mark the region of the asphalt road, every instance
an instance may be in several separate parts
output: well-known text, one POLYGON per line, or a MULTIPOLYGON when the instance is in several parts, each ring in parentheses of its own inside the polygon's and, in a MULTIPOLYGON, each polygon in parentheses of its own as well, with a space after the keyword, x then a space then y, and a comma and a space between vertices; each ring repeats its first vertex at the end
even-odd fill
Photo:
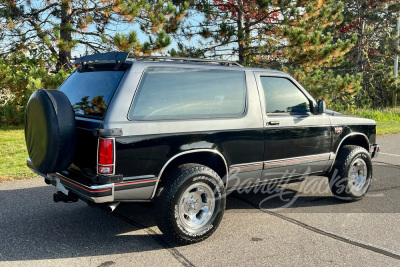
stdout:
POLYGON ((52 203, 52 194, 56 191, 54 187, 45 185, 42 179, 4 183, 0 184, 0 266, 186 266, 220 266, 224 265, 263 266, 277 265, 300 266, 400 266, 400 134, 377 138, 383 151, 374 162, 374 181, 369 193, 361 202, 344 203, 332 197, 327 188, 326 178, 310 177, 305 182, 274 188, 263 187, 257 192, 245 192, 232 194, 228 197, 226 213, 220 226, 211 238, 199 244, 176 247, 165 240, 152 219, 152 207, 148 204, 121 204, 112 215, 100 209, 88 207, 83 201, 74 204, 52 203))

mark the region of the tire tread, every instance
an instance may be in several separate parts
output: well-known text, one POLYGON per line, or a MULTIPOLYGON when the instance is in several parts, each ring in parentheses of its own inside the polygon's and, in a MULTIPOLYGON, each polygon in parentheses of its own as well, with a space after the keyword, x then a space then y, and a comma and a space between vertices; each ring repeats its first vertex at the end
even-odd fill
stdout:
MULTIPOLYGON (((333 176, 334 174, 341 177, 345 177, 347 174, 347 169, 356 154, 361 153, 368 153, 366 149, 362 147, 353 145, 346 145, 340 149, 333 167, 329 175, 329 183, 332 193, 337 197, 344 200, 352 202, 360 200, 364 197, 364 195, 357 197, 353 195, 349 195, 346 191, 343 191, 339 194, 335 192, 337 188, 335 186, 330 180, 334 178, 333 176), (338 172, 335 174, 335 170, 338 172)), ((372 175, 372 168, 371 171, 371 177, 372 175)))
POLYGON ((203 165, 190 163, 181 165, 169 172, 162 181, 155 197, 155 220, 157 225, 166 237, 173 241, 184 245, 202 241, 209 237, 214 232, 218 226, 219 222, 215 223, 213 228, 203 236, 194 238, 184 237, 175 232, 173 228, 172 222, 169 217, 171 206, 170 204, 179 188, 186 180, 189 177, 199 172, 208 172, 215 177, 219 177, 215 171, 203 165))

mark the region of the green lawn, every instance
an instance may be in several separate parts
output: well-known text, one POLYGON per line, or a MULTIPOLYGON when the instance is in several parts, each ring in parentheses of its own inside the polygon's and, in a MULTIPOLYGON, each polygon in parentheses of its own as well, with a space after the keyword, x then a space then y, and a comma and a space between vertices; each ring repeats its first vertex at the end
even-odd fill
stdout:
POLYGON ((367 118, 375 120, 377 123, 377 134, 380 135, 400 133, 400 108, 392 109, 394 108, 387 108, 383 109, 356 109, 349 111, 344 111, 341 113, 348 115, 359 117, 367 118))
POLYGON ((400 133, 400 120, 395 120, 393 121, 377 121, 377 134, 380 135, 391 134, 400 133))
MULTIPOLYGON (((24 131, 22 126, 0 126, 0 182, 32 178, 38 176, 27 168, 26 163, 28 156, 24 138, 24 131)), ((394 120, 390 121, 377 121, 377 127, 378 135, 400 133, 400 120, 394 120)))
POLYGON ((26 165, 26 160, 28 157, 28 155, 25 143, 23 127, 7 126, 0 126, 0 182, 11 180, 26 179, 30 178, 37 177, 37 175, 30 171, 26 165))
POLYGON ((380 122, 395 121, 400 121, 400 108, 385 108, 383 109, 354 109, 350 111, 345 111, 341 112, 341 113, 358 117, 360 117, 372 119, 380 122))

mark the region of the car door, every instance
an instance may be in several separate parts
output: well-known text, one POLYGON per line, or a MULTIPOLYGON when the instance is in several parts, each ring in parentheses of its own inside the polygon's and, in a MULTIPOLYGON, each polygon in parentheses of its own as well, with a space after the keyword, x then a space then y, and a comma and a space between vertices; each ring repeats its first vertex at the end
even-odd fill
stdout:
POLYGON ((264 114, 266 117, 264 128, 264 157, 262 179, 264 181, 269 181, 277 179, 286 179, 297 178, 300 176, 322 172, 325 168, 328 161, 332 156, 330 152, 332 139, 331 135, 330 122, 328 116, 324 114, 318 115, 312 114, 315 107, 315 101, 294 79, 287 75, 283 74, 279 74, 257 73, 256 78, 260 91, 261 101, 264 114))

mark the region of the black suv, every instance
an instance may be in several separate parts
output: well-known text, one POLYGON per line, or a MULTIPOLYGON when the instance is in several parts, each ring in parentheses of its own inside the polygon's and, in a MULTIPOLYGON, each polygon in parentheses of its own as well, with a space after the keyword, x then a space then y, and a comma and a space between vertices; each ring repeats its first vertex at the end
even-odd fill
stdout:
POLYGON ((332 194, 342 199, 352 201, 361 199, 370 187, 372 176, 371 158, 378 155, 379 147, 376 143, 376 123, 372 120, 350 117, 326 110, 324 101, 317 101, 288 74, 277 71, 243 67, 233 62, 177 58, 152 57, 130 58, 127 53, 106 53, 83 57, 74 62, 79 66, 57 90, 39 90, 33 93, 26 108, 25 136, 30 158, 27 163, 32 170, 45 178, 46 183, 55 185, 59 190, 54 196, 54 201, 73 202, 79 199, 105 206, 112 212, 120 202, 155 202, 155 219, 161 231, 175 241, 185 244, 201 241, 210 236, 217 228, 223 217, 227 191, 259 186, 280 181, 294 182, 304 179, 305 174, 328 176, 332 194))

